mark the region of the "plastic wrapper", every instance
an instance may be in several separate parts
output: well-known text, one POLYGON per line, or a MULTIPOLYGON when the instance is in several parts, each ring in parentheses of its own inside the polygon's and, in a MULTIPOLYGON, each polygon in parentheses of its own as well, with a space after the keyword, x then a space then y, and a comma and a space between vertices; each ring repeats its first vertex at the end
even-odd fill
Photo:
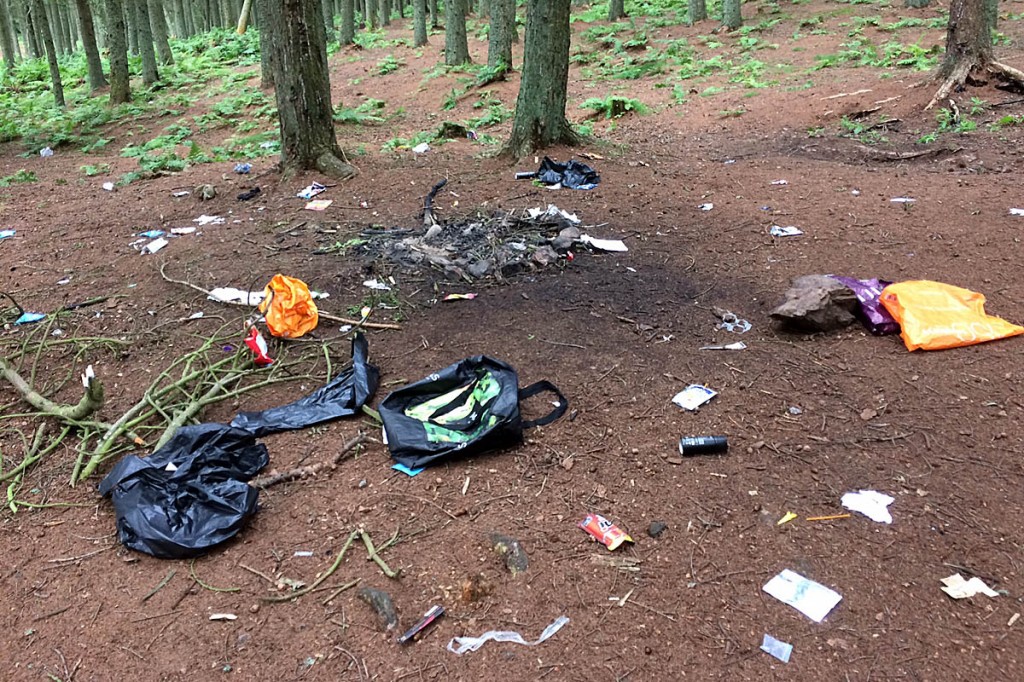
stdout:
POLYGON ((477 650, 489 641, 506 642, 529 646, 535 646, 541 644, 560 630, 563 626, 569 622, 569 618, 565 616, 559 616, 556 620, 546 627, 537 640, 533 642, 526 641, 519 632, 511 631, 488 631, 477 637, 466 636, 453 638, 446 647, 449 651, 458 655, 477 650))
POLYGON ((1024 328, 997 317, 986 315, 984 308, 986 299, 982 294, 948 284, 922 280, 902 282, 888 286, 881 292, 881 302, 901 327, 901 335, 908 350, 937 350, 967 346, 1018 335, 1024 333, 1024 328))
POLYGON ((600 177, 594 169, 587 165, 573 159, 565 163, 556 162, 545 156, 537 172, 534 177, 543 184, 551 186, 558 185, 564 188, 586 190, 595 188, 600 183, 600 177))
POLYGON ((324 386, 292 403, 256 412, 241 412, 232 421, 230 425, 259 437, 269 434, 308 427, 336 419, 354 415, 360 412, 362 407, 374 394, 378 386, 379 372, 377 367, 368 363, 368 346, 365 336, 357 332, 352 341, 352 365, 324 386))
POLYGON ((609 520, 598 514, 588 514, 578 525, 595 539, 603 544, 611 551, 615 550, 625 542, 633 542, 632 538, 609 520))
POLYGON ((463 360, 421 380, 392 392, 380 404, 378 409, 384 426, 387 443, 393 458, 412 470, 454 455, 467 456, 519 444, 523 430, 553 422, 565 413, 569 403, 557 388, 548 381, 540 381, 520 390, 516 371, 506 363, 486 356, 475 356, 463 360), (532 420, 522 420, 519 401, 543 392, 553 393, 557 398, 554 409, 545 416, 532 420))
POLYGON ((308 287, 303 281, 277 273, 265 289, 264 298, 259 307, 260 312, 264 314, 268 329, 272 335, 286 339, 298 338, 315 329, 318 323, 318 309, 312 298, 308 287))
POLYGON ((900 332, 900 326, 881 302, 881 294, 883 289, 893 283, 876 278, 864 280, 833 275, 832 278, 838 281, 852 290, 858 299, 859 305, 858 317, 871 333, 878 336, 896 334, 900 332))
POLYGON ((244 340, 245 345, 251 350, 254 356, 254 363, 259 367, 265 367, 273 364, 273 359, 268 356, 268 348, 265 339, 256 327, 252 325, 247 336, 244 340))
POLYGON ((201 424, 180 428, 167 444, 146 458, 130 455, 123 458, 100 483, 99 492, 111 498, 116 514, 117 534, 126 547, 161 558, 178 559, 199 555, 235 536, 257 509, 258 490, 246 484, 269 462, 267 450, 250 433, 221 424, 201 424))

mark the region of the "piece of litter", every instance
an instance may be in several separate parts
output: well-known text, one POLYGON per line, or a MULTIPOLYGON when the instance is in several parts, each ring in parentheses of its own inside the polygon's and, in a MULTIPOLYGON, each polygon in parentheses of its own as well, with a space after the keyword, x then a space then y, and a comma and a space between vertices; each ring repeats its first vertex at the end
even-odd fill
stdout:
POLYGON ((138 235, 139 237, 143 237, 151 239, 162 237, 166 234, 164 230, 154 229, 143 232, 138 235))
POLYGON ((797 416, 803 414, 803 409, 798 406, 791 406, 786 410, 790 415, 797 416))
POLYGON ((776 180, 771 182, 770 184, 775 186, 779 186, 788 185, 788 181, 784 179, 779 179, 781 180, 776 180))
POLYGON ((81 376, 81 380, 84 388, 88 389, 90 386, 92 381, 95 377, 95 373, 93 368, 91 364, 87 366, 85 372, 81 376))
POLYGON ((391 468, 395 470, 405 474, 410 477, 414 477, 425 470, 425 467, 415 468, 408 467, 407 465, 400 463, 395 463, 391 468))
POLYGON ((626 542, 633 542, 632 538, 613 523, 599 514, 587 514, 583 520, 578 523, 579 527, 589 534, 597 541, 605 545, 612 552, 626 542))
POLYGON ((860 491, 847 493, 842 496, 841 503, 844 508, 864 515, 876 522, 888 524, 892 524, 892 517, 887 508, 895 498, 873 490, 860 490, 860 491))
POLYGON ((699 350, 724 350, 737 351, 746 349, 747 345, 743 342, 736 342, 724 345, 701 346, 699 350))
POLYGON ((590 246, 595 249, 612 252, 627 252, 628 248, 622 240, 602 239, 592 237, 586 234, 582 234, 579 238, 579 241, 590 246))
POLYGON ((14 322, 15 325, 21 325, 34 323, 42 320, 46 318, 46 315, 41 313, 27 312, 23 312, 14 322))
POLYGON ((798 515, 790 511, 787 511, 784 516, 779 519, 776 523, 777 526, 781 526, 799 517, 798 515))
POLYGON ((313 200, 308 202, 305 206, 305 210, 319 211, 323 211, 327 209, 333 202, 333 200, 313 200))
POLYGON ((179 191, 172 192, 172 197, 177 198, 188 196, 192 193, 188 190, 181 190, 179 191))
POLYGON ((71 277, 66 277, 59 280, 55 283, 58 285, 66 285, 70 283, 71 281, 71 277))
POLYGON ((444 609, 441 605, 435 605, 428 610, 421 619, 402 635, 397 640, 400 645, 410 641, 446 613, 444 609))
POLYGON ((230 613, 214 613, 209 616, 209 620, 214 621, 232 621, 237 620, 237 615, 230 613))
POLYGON ((805 520, 808 521, 826 521, 846 519, 851 517, 851 514, 840 514, 820 516, 806 517, 805 520))
POLYGON ((1024 208, 1010 208, 1009 211, 1011 215, 1018 216, 1024 216, 1024 208))
POLYGON ((308 200, 325 191, 326 191, 326 186, 318 182, 314 182, 296 194, 296 197, 299 198, 308 200))
POLYGON ((274 147, 278 142, 272 140, 263 142, 258 146, 262 149, 270 149, 274 147))
POLYGON ((315 554, 311 551, 307 550, 296 550, 292 556, 299 557, 311 557, 315 554))
POLYGON ((170 230, 171 234, 176 235, 183 235, 192 234, 197 231, 197 227, 179 227, 177 228, 173 228, 170 230))
POLYGON ((851 195, 855 196, 859 196, 861 193, 861 191, 856 189, 852 189, 854 190, 851 190, 851 195))
POLYGON ((803 235, 805 232, 794 226, 779 226, 772 226, 769 232, 772 236, 778 237, 797 236, 803 235))
POLYGON ((6 229, 4 230, 0 230, 0 240, 13 237, 16 233, 16 230, 12 229, 6 229))
POLYGON ((112 182, 106 182, 102 184, 102 188, 107 191, 113 191, 115 187, 114 183, 112 182))
POLYGON ((204 316, 204 312, 200 311, 197 311, 189 316, 188 319, 202 319, 204 316))
POLYGON ((714 204, 709 202, 708 203, 704 203, 699 205, 698 208, 702 211, 706 211, 704 212, 710 211, 714 208, 714 204))
POLYGON ((237 163, 234 168, 234 172, 238 174, 247 174, 251 172, 252 167, 250 163, 237 163))
POLYGON ((1007 623, 1007 627, 1012 627, 1017 621, 1020 617, 1021 614, 1019 612, 1015 612, 1010 618, 1007 623))
POLYGON ((220 225, 225 223, 225 218, 217 216, 208 215, 204 215, 192 220, 200 226, 211 225, 220 225))
POLYGON ((488 641, 506 642, 530 646, 535 646, 541 644, 560 630, 563 626, 569 622, 569 618, 565 616, 560 616, 554 622, 547 626, 536 641, 528 642, 516 631, 488 631, 478 637, 456 637, 451 640, 447 647, 449 651, 459 655, 477 650, 488 641))
POLYGON ((380 281, 376 279, 371 279, 363 282, 363 286, 373 290, 384 291, 390 291, 391 287, 385 283, 380 281))
POLYGON ((474 293, 460 294, 453 294, 455 293, 446 295, 441 301, 471 300, 476 298, 478 294, 474 293))
POLYGON ((705 386, 696 384, 691 384, 671 398, 673 403, 682 408, 690 411, 694 411, 717 395, 717 392, 705 386))
POLYGON ((901 203, 906 204, 911 203, 915 203, 916 199, 908 197, 896 197, 889 200, 893 203, 901 203))
POLYGON ((943 584, 942 590, 954 599, 962 599, 974 596, 980 593, 992 598, 998 597, 999 593, 991 589, 977 576, 973 577, 969 580, 965 580, 958 572, 941 580, 943 584))
POLYGON ((770 635, 765 633, 760 649, 784 663, 788 663, 793 650, 793 645, 776 639, 770 635))
POLYGON ((750 322, 744 319, 739 318, 733 313, 729 311, 723 311, 721 314, 721 322, 718 326, 718 329, 723 329, 732 333, 742 334, 748 332, 752 327, 750 322))
POLYGON ((343 334, 345 334, 349 332, 353 329, 353 325, 347 324, 346 324, 339 327, 339 332, 343 334))
POLYGON ((411 151, 417 154, 421 154, 425 153, 430 150, 429 143, 424 142, 412 147, 411 151))
POLYGON ((528 208, 526 211, 528 217, 532 220, 549 217, 556 218, 560 217, 575 225, 581 222, 577 215, 558 208, 553 204, 548 204, 547 209, 535 208, 528 208))
POLYGON ((764 592, 791 606, 819 624, 837 604, 842 600, 842 596, 833 590, 806 578, 788 569, 784 570, 773 578, 762 588, 764 592))
POLYGON ((207 299, 227 303, 236 303, 253 306, 257 305, 262 301, 264 296, 263 292, 247 292, 236 288, 226 287, 218 287, 209 291, 207 299))
POLYGON ((169 243, 168 240, 161 237, 162 238, 155 239, 144 246, 141 250, 141 254, 155 254, 169 243))
POLYGON ((39 155, 44 158, 48 158, 54 155, 53 149, 47 146, 40 150, 39 155))

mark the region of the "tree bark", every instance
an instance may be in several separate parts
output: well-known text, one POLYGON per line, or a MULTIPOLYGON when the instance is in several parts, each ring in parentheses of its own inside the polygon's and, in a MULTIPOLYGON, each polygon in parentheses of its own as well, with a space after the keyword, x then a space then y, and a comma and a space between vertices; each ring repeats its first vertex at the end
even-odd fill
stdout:
POLYGON ((244 0, 237 24, 236 31, 238 35, 244 35, 247 28, 251 12, 252 0, 244 0))
POLYGON ((58 107, 65 107, 63 87, 55 48, 52 35, 43 4, 42 0, 33 0, 32 11, 42 35, 43 43, 49 67, 55 103, 58 107))
POLYGON ((320 0, 270 0, 263 5, 267 10, 265 25, 274 25, 274 30, 268 33, 268 47, 273 50, 279 126, 281 135, 281 168, 286 176, 300 170, 317 170, 333 177, 346 178, 356 175, 356 169, 346 162, 337 141, 334 129, 325 36, 320 0))
POLYGON ((50 38, 53 42, 57 56, 67 54, 67 47, 65 43, 64 36, 60 23, 60 17, 58 8, 54 2, 45 0, 42 4, 47 27, 50 33, 50 38))
POLYGON ((107 82, 102 71, 102 63, 98 48, 92 11, 88 0, 75 0, 83 46, 86 57, 89 89, 95 91, 106 86, 107 82))
POLYGON ((688 8, 689 20, 691 24, 706 20, 707 18, 706 0, 689 0, 688 8))
POLYGON ((122 0, 105 0, 106 14, 106 31, 109 56, 110 80, 110 104, 118 104, 127 102, 131 100, 127 51, 127 39, 122 0))
POLYGON ((427 0, 412 0, 413 6, 414 46, 419 47, 428 44, 427 29, 427 0))
POLYGON ((930 4, 930 0, 904 0, 905 7, 910 8, 922 8, 926 7, 930 4))
POLYGON ((13 32, 13 24, 9 10, 7 0, 0 0, 0 49, 2 49, 4 60, 8 70, 12 69, 17 62, 18 56, 15 46, 15 36, 13 32))
POLYGON ((138 27, 137 4, 137 0, 123 0, 125 21, 128 43, 128 50, 131 55, 135 56, 139 55, 138 27))
POLYGON ((372 30, 378 28, 379 23, 379 10, 377 0, 365 0, 365 23, 368 29, 372 30))
POLYGON ((174 63, 173 55, 169 44, 167 23, 162 0, 148 0, 148 7, 151 27, 157 55, 161 65, 169 65, 174 63))
POLYGON ((735 30, 741 27, 742 23, 741 8, 741 0, 723 0, 722 5, 723 16, 722 21, 723 25, 730 30, 735 30))
POLYGON ((511 136, 504 150, 504 154, 519 158, 537 149, 556 144, 574 145, 580 140, 565 117, 569 64, 570 32, 570 0, 527 0, 527 18, 522 75, 511 136))
POLYGON ((355 28, 355 0, 341 0, 341 25, 339 39, 340 45, 350 45, 354 42, 355 28))
POLYGON ((274 46, 275 40, 274 27, 268 23, 268 17, 272 12, 266 5, 275 0, 255 0, 257 14, 260 18, 259 37, 261 61, 261 80, 260 87, 265 90, 273 89, 275 85, 275 70, 274 63, 275 53, 274 46))
POLYGON ((159 81, 159 76, 154 45, 154 38, 151 24, 148 0, 130 0, 136 4, 136 17, 138 24, 138 45, 142 60, 142 66, 143 84, 150 86, 159 81))
POLYGON ((325 28, 325 37, 328 44, 336 40, 336 33, 334 24, 333 5, 329 0, 321 0, 320 4, 325 28))
POLYGON ((428 0, 428 6, 431 28, 436 30, 440 28, 439 17, 438 0, 428 0))
POLYGON ((31 0, 23 0, 24 4, 21 5, 24 16, 24 22, 22 25, 22 31, 29 48, 29 53, 32 58, 39 58, 45 55, 45 51, 41 45, 38 32, 31 8, 31 0))
POLYGON ((381 26, 389 26, 391 22, 391 0, 378 0, 380 23, 381 26))
POLYGON ((14 35, 16 48, 24 47, 25 52, 22 54, 26 57, 32 57, 36 56, 32 51, 32 47, 30 38, 29 23, 27 16, 27 11, 25 0, 8 0, 9 6, 13 8, 13 20, 16 24, 14 35), (22 34, 22 41, 18 40, 18 33, 22 34))
POLYGON ((624 0, 610 0, 609 4, 608 19, 610 21, 616 21, 626 16, 624 6, 624 0))
POLYGON ((515 0, 492 0, 489 4, 490 17, 488 51, 488 67, 492 70, 508 70, 512 68, 512 40, 511 35, 514 28, 514 22, 515 0))
POLYGON ((446 0, 445 37, 445 65, 454 66, 471 62, 468 48, 468 41, 466 29, 465 10, 465 0, 446 0))

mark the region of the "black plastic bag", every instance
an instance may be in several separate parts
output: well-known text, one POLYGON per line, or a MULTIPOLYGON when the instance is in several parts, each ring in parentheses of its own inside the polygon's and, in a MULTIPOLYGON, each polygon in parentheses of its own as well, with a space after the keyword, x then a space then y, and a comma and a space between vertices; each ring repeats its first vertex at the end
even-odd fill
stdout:
POLYGON ((548 381, 540 381, 519 390, 517 372, 506 363, 486 356, 474 356, 452 365, 420 381, 394 391, 383 400, 378 409, 383 422, 389 449, 394 459, 410 468, 422 467, 452 455, 471 455, 516 444, 522 441, 522 430, 552 423, 566 412, 569 403, 558 389, 548 381), (542 392, 549 392, 557 396, 557 406, 546 416, 530 421, 521 420, 519 401, 542 392))
POLYGON ((589 166, 573 159, 565 163, 556 162, 545 156, 535 177, 542 183, 546 185, 554 185, 561 184, 563 188, 586 190, 595 188, 600 183, 600 178, 597 172, 589 166))
POLYGON ((335 419, 355 415, 376 391, 379 378, 379 369, 367 363, 368 345, 363 333, 356 333, 352 341, 352 366, 316 391, 292 403, 258 412, 241 412, 232 420, 231 426, 247 431, 257 437, 288 430, 301 429, 335 419))
POLYGON ((131 455, 124 457, 100 483, 99 493, 110 496, 115 509, 118 535, 124 546, 161 558, 186 558, 196 556, 235 536, 257 509, 258 490, 246 484, 269 462, 267 449, 250 433, 221 424, 203 424, 181 427, 168 443, 146 458, 131 455))

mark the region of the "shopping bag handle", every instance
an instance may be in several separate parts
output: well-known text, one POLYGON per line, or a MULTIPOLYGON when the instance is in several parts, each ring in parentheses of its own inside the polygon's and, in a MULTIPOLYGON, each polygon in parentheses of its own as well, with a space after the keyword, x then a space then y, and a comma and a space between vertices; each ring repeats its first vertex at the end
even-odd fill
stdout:
POLYGON ((518 397, 520 401, 543 392, 549 392, 555 394, 558 399, 558 405, 548 414, 542 417, 536 419, 523 421, 522 426, 523 430, 549 424, 555 421, 564 415, 568 408, 568 401, 558 388, 553 384, 545 379, 518 390, 518 397))

